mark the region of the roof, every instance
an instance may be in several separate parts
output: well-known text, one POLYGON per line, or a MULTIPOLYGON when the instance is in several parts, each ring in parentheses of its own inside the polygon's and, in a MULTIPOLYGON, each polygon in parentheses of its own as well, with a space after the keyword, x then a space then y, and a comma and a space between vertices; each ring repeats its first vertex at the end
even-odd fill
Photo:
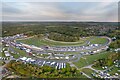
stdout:
POLYGON ((26 57, 24 57, 19 59, 23 60, 26 60, 28 58, 26 57))

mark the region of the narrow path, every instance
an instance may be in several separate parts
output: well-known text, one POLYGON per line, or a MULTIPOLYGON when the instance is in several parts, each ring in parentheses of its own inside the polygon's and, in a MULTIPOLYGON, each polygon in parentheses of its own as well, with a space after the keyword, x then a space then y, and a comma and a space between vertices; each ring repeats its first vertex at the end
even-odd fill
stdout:
MULTIPOLYGON (((71 67, 75 67, 78 71, 79 69, 79 68, 71 62, 67 62, 69 63, 71 67)), ((81 71, 84 76, 86 76, 86 77, 91 79, 91 77, 85 73, 81 71)))
POLYGON ((82 72, 85 77, 86 75, 86 77, 91 79, 91 77, 86 74, 83 72, 82 72))
POLYGON ((91 67, 94 65, 92 64, 87 66, 81 68, 81 69, 86 68, 88 68, 96 72, 103 71, 103 72, 108 70, 114 67, 114 65, 104 70, 97 70, 91 67))
POLYGON ((86 68, 88 68, 96 72, 98 72, 102 70, 97 70, 91 67, 94 65, 92 64, 89 65, 81 68, 81 69, 86 68))

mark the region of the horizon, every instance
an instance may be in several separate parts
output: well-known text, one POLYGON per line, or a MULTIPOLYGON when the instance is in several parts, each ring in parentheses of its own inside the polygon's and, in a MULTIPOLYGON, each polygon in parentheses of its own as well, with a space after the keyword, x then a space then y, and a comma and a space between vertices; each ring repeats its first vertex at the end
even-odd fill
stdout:
MULTIPOLYGON (((17 22, 99 22, 97 23, 101 22, 100 23, 104 21, 0 21, 1 22, 14 22, 12 23, 17 22)), ((107 22, 107 21, 104 23, 120 23, 116 21, 117 22, 111 22, 113 21, 109 22, 111 21, 107 22)))

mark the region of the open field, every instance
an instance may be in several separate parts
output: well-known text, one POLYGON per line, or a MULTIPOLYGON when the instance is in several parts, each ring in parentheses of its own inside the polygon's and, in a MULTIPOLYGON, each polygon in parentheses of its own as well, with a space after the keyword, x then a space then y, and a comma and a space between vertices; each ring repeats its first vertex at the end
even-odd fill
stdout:
POLYGON ((83 78, 86 79, 87 77, 83 75, 80 75, 79 78, 83 78))
POLYGON ((16 52, 20 54, 13 53, 15 54, 11 53, 10 53, 13 57, 17 59, 18 58, 21 56, 27 56, 27 53, 24 51, 17 48, 12 47, 15 52, 16 52))
POLYGON ((13 48, 15 52, 18 52, 20 54, 18 55, 25 56, 26 56, 26 52, 22 50, 15 48, 13 48))
POLYGON ((39 46, 44 45, 57 46, 67 46, 76 45, 80 45, 84 43, 86 41, 88 41, 86 40, 90 38, 81 39, 80 41, 76 42, 68 42, 56 41, 44 38, 32 37, 34 38, 25 39, 21 40, 17 40, 17 41, 28 44, 39 46))
POLYGON ((80 59, 80 60, 76 62, 73 62, 73 64, 74 64, 79 68, 81 68, 88 65, 88 64, 85 59, 81 58, 80 59))
POLYGON ((80 41, 74 42, 67 42, 57 41, 51 40, 47 38, 40 38, 35 36, 35 37, 30 38, 21 40, 17 40, 17 42, 21 42, 26 44, 38 46, 44 46, 42 45, 47 46, 45 45, 54 46, 79 46, 86 45, 86 42, 89 41, 93 44, 103 44, 107 42, 107 39, 106 38, 102 38, 93 36, 85 38, 81 38, 80 41))
POLYGON ((0 52, 0 57, 6 57, 4 53, 2 52, 0 52))
POLYGON ((105 52, 107 51, 99 53, 92 55, 84 56, 81 58, 80 59, 78 62, 73 62, 76 66, 80 68, 88 65, 92 64, 95 60, 103 58, 105 58, 109 55, 114 53, 112 52, 105 52))
POLYGON ((91 67, 97 70, 105 70, 101 67, 99 66, 95 67, 93 66, 91 67))
POLYGON ((93 37, 95 38, 90 40, 91 44, 103 44, 107 42, 108 40, 104 38, 100 37, 102 38, 98 37, 93 37))
POLYGON ((84 68, 83 70, 82 68, 82 72, 83 72, 90 76, 90 77, 94 77, 92 75, 93 72, 94 74, 94 71, 88 68, 84 68))

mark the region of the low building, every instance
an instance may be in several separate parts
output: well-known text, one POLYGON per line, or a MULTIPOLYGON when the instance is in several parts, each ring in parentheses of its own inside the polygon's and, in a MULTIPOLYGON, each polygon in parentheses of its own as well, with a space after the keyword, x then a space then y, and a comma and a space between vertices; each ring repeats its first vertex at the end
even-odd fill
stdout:
POLYGON ((6 57, 7 57, 11 56, 8 51, 4 51, 6 57))

